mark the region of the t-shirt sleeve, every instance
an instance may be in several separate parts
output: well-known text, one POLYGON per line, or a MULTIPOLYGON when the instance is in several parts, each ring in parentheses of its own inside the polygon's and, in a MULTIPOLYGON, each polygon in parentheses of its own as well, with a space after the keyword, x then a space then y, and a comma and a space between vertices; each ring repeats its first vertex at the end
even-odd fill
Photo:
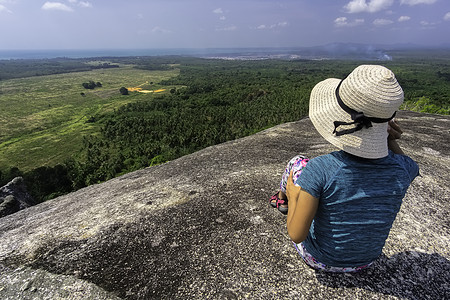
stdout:
POLYGON ((417 163, 412 159, 408 156, 404 155, 400 155, 396 154, 397 158, 400 162, 409 175, 410 181, 411 183, 419 174, 419 167, 417 163))
POLYGON ((322 171, 321 164, 321 159, 317 157, 318 158, 311 159, 302 171, 302 172, 295 183, 315 198, 319 198, 322 193, 324 185, 324 175, 322 171))

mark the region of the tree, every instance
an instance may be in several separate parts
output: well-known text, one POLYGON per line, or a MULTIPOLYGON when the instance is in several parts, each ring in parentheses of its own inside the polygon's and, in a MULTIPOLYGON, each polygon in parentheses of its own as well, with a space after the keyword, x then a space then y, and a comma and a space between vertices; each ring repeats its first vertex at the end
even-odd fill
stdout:
POLYGON ((102 86, 101 82, 99 82, 95 83, 95 82, 91 80, 91 81, 83 83, 82 82, 82 86, 86 89, 95 89, 97 87, 102 87, 102 86))
POLYGON ((81 85, 86 89, 94 89, 96 86, 95 82, 91 81, 90 80, 87 84, 86 82, 81 85))
POLYGON ((122 95, 128 95, 129 93, 127 88, 123 87, 121 87, 120 90, 119 90, 122 95))

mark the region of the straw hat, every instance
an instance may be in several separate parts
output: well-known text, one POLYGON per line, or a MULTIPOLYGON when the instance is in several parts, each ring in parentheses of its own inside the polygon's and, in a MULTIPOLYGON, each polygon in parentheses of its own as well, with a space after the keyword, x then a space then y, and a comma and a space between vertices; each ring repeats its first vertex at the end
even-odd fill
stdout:
POLYGON ((354 69, 344 80, 330 78, 318 83, 312 90, 310 98, 309 116, 317 131, 329 142, 335 146, 349 153, 360 157, 374 159, 384 157, 388 155, 387 139, 388 135, 387 131, 388 121, 394 117, 404 98, 403 91, 392 71, 382 66, 374 65, 362 65, 354 69))

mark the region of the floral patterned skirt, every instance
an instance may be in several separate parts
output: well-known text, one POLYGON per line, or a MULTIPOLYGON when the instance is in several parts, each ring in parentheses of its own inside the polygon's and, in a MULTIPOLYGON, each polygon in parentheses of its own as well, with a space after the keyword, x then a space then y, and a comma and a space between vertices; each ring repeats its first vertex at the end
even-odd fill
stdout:
POLYGON ((286 189, 287 181, 291 171, 293 171, 293 178, 294 184, 296 181, 301 173, 303 168, 306 166, 310 159, 305 156, 299 155, 297 155, 289 161, 283 174, 282 177, 280 184, 280 190, 285 193, 286 193, 286 189))
POLYGON ((294 243, 294 245, 303 260, 306 264, 314 269, 329 272, 339 273, 358 272, 363 270, 369 267, 374 263, 372 262, 366 265, 355 267, 338 267, 328 266, 320 262, 313 257, 306 249, 303 244, 303 243, 298 244, 294 243))

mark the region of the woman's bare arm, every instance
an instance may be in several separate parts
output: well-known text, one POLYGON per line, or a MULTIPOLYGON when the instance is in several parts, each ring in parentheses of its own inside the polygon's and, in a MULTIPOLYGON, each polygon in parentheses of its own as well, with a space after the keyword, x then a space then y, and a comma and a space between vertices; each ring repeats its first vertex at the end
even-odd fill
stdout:
POLYGON ((287 228, 289 236, 295 243, 299 243, 305 240, 307 236, 313 219, 316 213, 319 201, 314 197, 299 187, 294 185, 292 178, 292 171, 287 181, 286 192, 288 200, 288 205, 289 207, 287 219, 287 228))

